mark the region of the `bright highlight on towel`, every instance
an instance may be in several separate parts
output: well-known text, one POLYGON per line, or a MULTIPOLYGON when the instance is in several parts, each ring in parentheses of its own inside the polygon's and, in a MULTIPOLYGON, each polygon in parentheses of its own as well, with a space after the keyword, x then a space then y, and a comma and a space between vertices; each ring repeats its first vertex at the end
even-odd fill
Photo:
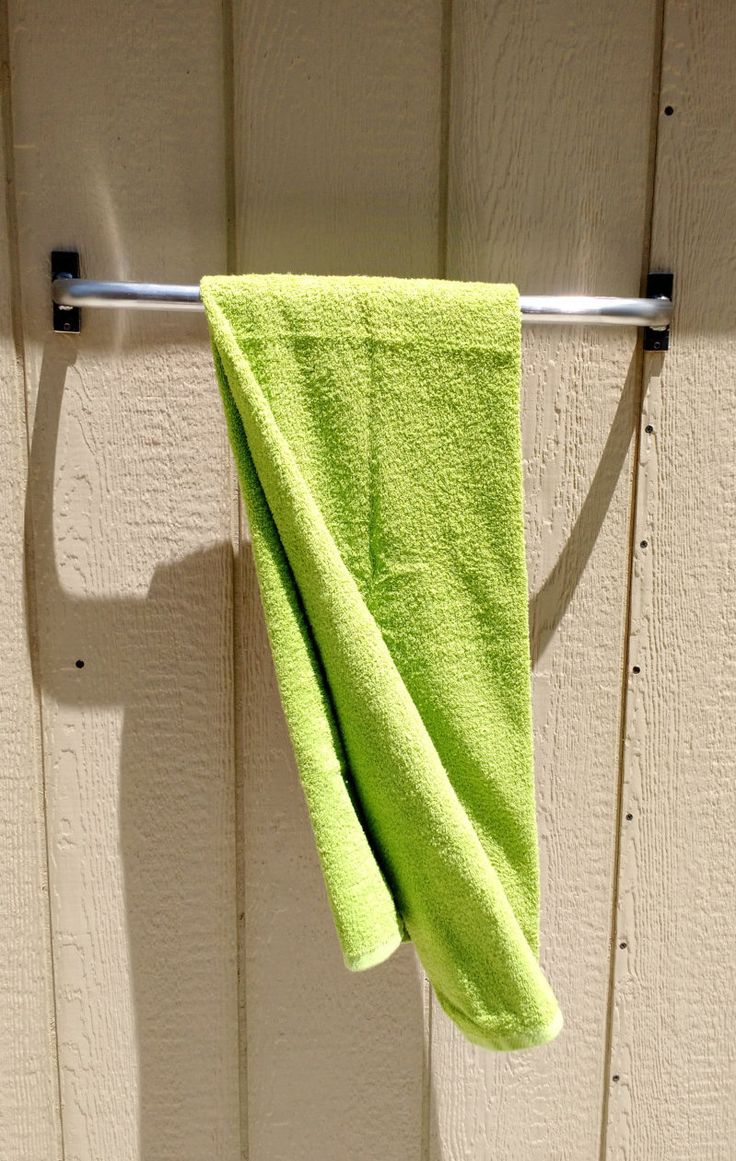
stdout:
POLYGON ((342 951, 348 967, 357 971, 381 962, 410 937, 441 1004, 469 1040, 497 1051, 524 1048, 551 1040, 562 1027, 562 1016, 539 964, 539 875, 535 806, 519 397, 521 320, 516 286, 388 278, 251 275, 203 278, 201 284, 218 378, 250 526, 254 555, 280 690, 342 951))

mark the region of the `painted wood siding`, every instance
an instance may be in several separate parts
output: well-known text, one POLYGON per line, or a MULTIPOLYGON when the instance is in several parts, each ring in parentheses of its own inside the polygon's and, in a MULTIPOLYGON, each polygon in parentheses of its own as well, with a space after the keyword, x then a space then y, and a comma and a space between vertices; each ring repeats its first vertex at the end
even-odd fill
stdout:
POLYGON ((38 642, 36 666, 42 707, 53 969, 64 1157, 99 1159, 236 1157, 239 1150, 237 972, 232 658, 233 488, 227 445, 201 318, 104 314, 88 319, 78 341, 49 333, 47 253, 53 247, 79 243, 85 268, 181 282, 226 264, 226 141, 220 6, 212 2, 140 3, 81 3, 67 14, 36 2, 10 5, 17 223, 30 452, 29 480, 38 642))
POLYGON ((76 1161, 546 1161, 730 1159, 734 1134, 733 731, 734 258, 736 140, 730 63, 736 51, 736 16, 726 0, 698 9, 682 0, 525 4, 501 0, 248 0, 81 1, 63 9, 33 0, 8 0, 1 13, 4 200, 0 208, 2 570, 2 893, 5 922, 0 981, 6 1016, 0 1038, 0 1157, 76 1161), (284 724, 202 316, 87 311, 79 338, 50 332, 48 251, 77 247, 88 276, 186 282, 223 270, 385 274, 515 282, 523 293, 640 294, 647 268, 675 269, 676 315, 671 352, 645 356, 635 329, 524 329, 522 403, 544 965, 564 1011, 566 1028, 552 1045, 506 1056, 469 1046, 435 1003, 410 945, 366 974, 344 970, 284 724))

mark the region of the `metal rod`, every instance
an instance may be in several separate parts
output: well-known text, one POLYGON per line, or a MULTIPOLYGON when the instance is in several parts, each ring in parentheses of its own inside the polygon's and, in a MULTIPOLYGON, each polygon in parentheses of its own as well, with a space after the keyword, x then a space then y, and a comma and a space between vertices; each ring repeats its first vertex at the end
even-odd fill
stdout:
MULTIPOLYGON (((666 297, 636 298, 582 296, 520 296, 520 307, 523 321, 529 323, 581 323, 593 325, 645 326, 653 329, 666 328, 671 322, 672 302, 666 297)), ((203 310, 198 285, 190 285, 97 281, 59 275, 52 281, 52 297, 57 306, 70 308, 79 307, 185 310, 203 310)))

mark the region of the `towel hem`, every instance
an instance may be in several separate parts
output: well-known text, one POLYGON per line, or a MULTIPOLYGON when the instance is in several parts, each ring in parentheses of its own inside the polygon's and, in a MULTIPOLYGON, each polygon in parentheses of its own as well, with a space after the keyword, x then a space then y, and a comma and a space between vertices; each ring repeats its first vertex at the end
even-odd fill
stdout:
POLYGON ((549 1023, 531 1028, 505 1033, 484 1034, 479 1032, 477 1028, 470 1027, 453 1016, 467 1039, 478 1046, 497 1051, 510 1051, 539 1046, 549 1042, 556 1038, 563 1026, 563 1016, 559 1009, 549 1023))
POLYGON ((389 940, 358 956, 352 957, 344 956, 346 965, 350 971, 362 971, 378 965, 388 959, 404 941, 400 931, 389 940))

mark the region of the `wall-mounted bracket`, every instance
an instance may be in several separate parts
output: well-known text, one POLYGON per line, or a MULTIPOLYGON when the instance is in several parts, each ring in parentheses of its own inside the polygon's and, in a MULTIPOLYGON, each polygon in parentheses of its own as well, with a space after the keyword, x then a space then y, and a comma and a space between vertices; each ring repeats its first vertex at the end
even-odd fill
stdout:
MULTIPOLYGON (((67 278, 79 279, 80 275, 80 264, 78 252, 70 251, 56 251, 51 251, 51 280, 67 278)), ((81 312, 79 307, 63 305, 53 302, 53 328, 55 332, 64 333, 79 333, 81 324, 81 312)))
MULTIPOLYGON (((647 277, 646 298, 663 298, 672 302, 674 277, 672 272, 650 272, 647 277)), ((643 333, 643 350, 648 351, 664 351, 669 349, 670 326, 660 328, 645 327, 643 333)))

